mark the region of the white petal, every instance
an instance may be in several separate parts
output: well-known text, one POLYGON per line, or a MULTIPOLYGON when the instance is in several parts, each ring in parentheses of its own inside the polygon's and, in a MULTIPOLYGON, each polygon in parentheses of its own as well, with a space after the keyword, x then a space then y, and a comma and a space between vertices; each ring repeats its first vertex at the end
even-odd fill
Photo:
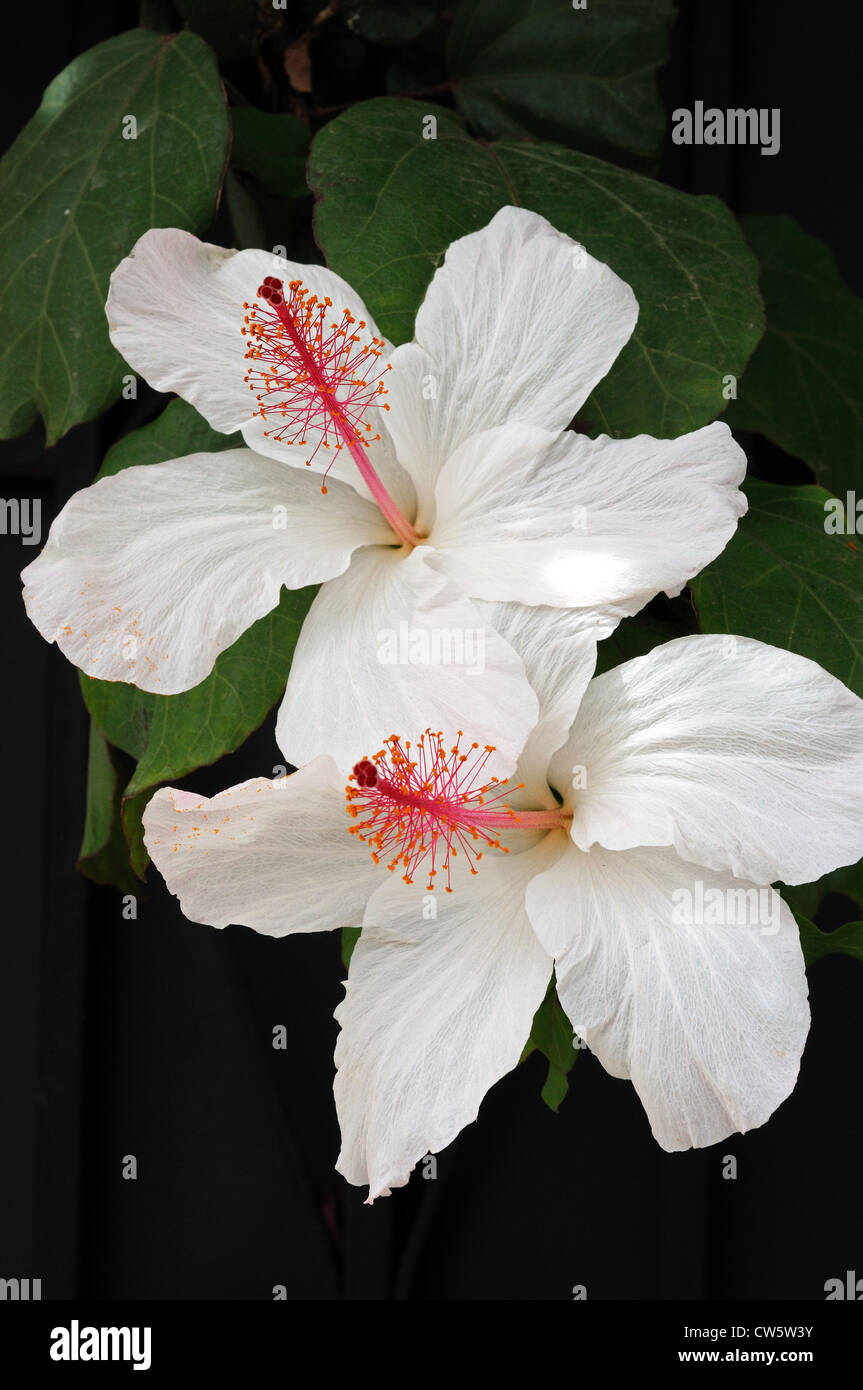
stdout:
POLYGON ((554 752, 566 742, 577 708, 595 670, 597 642, 609 636, 615 627, 614 620, 601 618, 587 611, 540 606, 532 607, 517 603, 499 604, 478 600, 475 605, 483 621, 496 630, 514 649, 523 661, 528 679, 539 701, 539 716, 520 757, 513 780, 526 784, 519 805, 550 808, 557 804, 548 782, 549 763, 554 752))
POLYGON ((355 547, 395 540, 376 508, 343 485, 334 484, 325 498, 314 480, 243 448, 130 468, 76 492, 54 522, 41 555, 23 571, 27 612, 41 633, 90 676, 125 682, 166 695, 194 687, 208 675, 218 654, 278 604, 282 585, 295 589, 343 572, 355 547))
POLYGON ((320 298, 329 294, 339 314, 344 306, 369 325, 369 333, 379 336, 361 299, 342 279, 324 267, 287 262, 265 250, 232 251, 200 241, 193 235, 177 229, 153 229, 146 232, 112 274, 106 310, 111 340, 132 368, 158 390, 176 392, 196 407, 214 428, 229 434, 250 420, 256 408, 255 398, 244 380, 248 365, 244 359, 249 339, 243 336, 245 302, 252 303, 258 286, 267 274, 289 281, 296 278, 320 298))
POLYGON ((421 495, 427 492, 444 461, 471 434, 512 421, 530 422, 554 431, 564 428, 611 366, 634 329, 639 307, 629 286, 543 218, 522 208, 504 207, 485 228, 453 242, 433 278, 416 320, 415 343, 398 348, 392 358, 390 423, 400 460, 412 475, 421 495))
POLYGON ((473 1122, 488 1088, 517 1064, 551 975, 551 963, 531 929, 523 906, 526 881, 548 858, 541 848, 505 858, 485 854, 478 876, 457 875, 452 895, 431 896, 390 877, 369 902, 362 933, 352 956, 345 996, 335 1015, 341 1027, 335 1055, 337 1073, 334 1089, 343 1142, 337 1167, 352 1184, 369 1184, 369 1201, 405 1184, 419 1158, 446 1147, 466 1124, 473 1122), (436 905, 437 917, 426 921, 423 909, 430 901, 436 905))
POLYGON ((472 597, 594 609, 618 617, 636 612, 662 589, 673 595, 726 546, 747 503, 738 488, 746 469, 746 458, 725 424, 718 422, 670 441, 641 436, 629 440, 591 439, 569 432, 556 437, 520 424, 470 438, 442 468, 436 487, 437 516, 430 538, 446 571, 472 597))
POLYGON ((172 788, 161 788, 149 802, 144 814, 145 842, 151 858, 189 919, 216 927, 242 924, 270 937, 360 925, 367 900, 379 885, 380 871, 349 831, 344 781, 330 759, 322 758, 277 782, 258 777, 209 798, 172 788))
POLYGON ((855 862, 863 855, 863 818, 859 799, 863 780, 863 701, 811 660, 744 638, 713 635, 678 638, 597 678, 589 685, 567 746, 555 756, 550 777, 560 791, 573 761, 585 766, 586 786, 575 797, 572 837, 583 850, 596 842, 617 850, 639 845, 673 845, 683 858, 757 882, 807 883, 840 865, 855 862))
POLYGON ((511 773, 539 710, 518 655, 494 630, 484 625, 473 605, 427 564, 424 546, 410 551, 376 548, 358 552, 346 574, 322 587, 303 625, 277 726, 277 739, 285 757, 296 765, 327 751, 345 772, 361 757, 372 754, 391 733, 414 740, 428 728, 443 731, 448 740, 462 729, 468 739, 495 745, 497 753, 487 766, 495 776, 511 773))
POLYGON ((631 1079, 648 1114, 654 1136, 666 1151, 705 1146, 764 1123, 794 1087, 809 1024, 805 971, 796 923, 786 905, 769 889, 759 890, 726 874, 694 870, 669 850, 640 849, 617 853, 597 848, 586 855, 572 848, 528 886, 527 908, 536 933, 555 960, 558 994, 574 1028, 613 1076, 631 1079), (681 922, 687 901, 692 904, 691 923, 681 922), (697 920, 714 914, 724 919, 717 925, 697 920), (750 917, 739 895, 749 890, 750 917))

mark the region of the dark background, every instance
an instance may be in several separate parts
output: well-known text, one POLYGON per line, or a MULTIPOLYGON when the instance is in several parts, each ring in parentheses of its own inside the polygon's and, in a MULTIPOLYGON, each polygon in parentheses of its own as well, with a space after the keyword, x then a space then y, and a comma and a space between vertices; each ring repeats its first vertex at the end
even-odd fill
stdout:
MULTIPOLYGON (((371 1208, 333 1172, 338 1137, 330 1086, 341 969, 336 935, 267 940, 239 927, 220 932, 186 922, 153 870, 135 922, 122 919, 120 893, 88 884, 74 869, 83 821, 87 724, 74 669, 26 622, 17 574, 37 551, 2 535, 0 599, 4 662, 2 791, 3 902, 0 948, 0 1277, 41 1277, 44 1298, 270 1299, 277 1283, 297 1299, 570 1299, 573 1284, 585 1284, 589 1299, 824 1299, 824 1280, 863 1267, 863 1132, 860 1078, 861 967, 846 957, 825 958, 810 972, 813 1024, 797 1090, 765 1128, 703 1151, 667 1156, 655 1145, 632 1087, 607 1076, 589 1053, 580 1055, 561 1113, 552 1115, 539 1100, 544 1064, 535 1055, 491 1092, 476 1123, 439 1157, 436 1181, 421 1178, 371 1208), (738 1179, 722 1180, 725 1154, 738 1157, 738 1179), (138 1180, 122 1180, 123 1158, 137 1156, 138 1180), (276 1024, 288 1028, 287 1051, 270 1045, 276 1024)), ((788 212, 835 250, 843 277, 859 292, 861 208, 859 102, 860 19, 851 4, 684 2, 661 83, 668 109, 694 103, 781 108, 781 152, 774 157, 735 147, 675 148, 668 140, 661 177, 682 188, 721 195, 736 212, 788 212)), ((10 16, 0 66, 4 149, 36 108, 46 83, 79 52, 137 22, 135 4, 67 5, 40 3, 10 16)), ((75 430, 46 454, 41 430, 0 446, 0 490, 5 497, 42 497, 44 531, 72 492, 91 480, 109 444, 153 413, 155 400, 142 398, 75 430)), ((190 780, 206 794, 280 764, 271 718, 242 750, 190 780)), ((745 440, 754 472, 791 481, 810 477, 758 440, 745 440)))

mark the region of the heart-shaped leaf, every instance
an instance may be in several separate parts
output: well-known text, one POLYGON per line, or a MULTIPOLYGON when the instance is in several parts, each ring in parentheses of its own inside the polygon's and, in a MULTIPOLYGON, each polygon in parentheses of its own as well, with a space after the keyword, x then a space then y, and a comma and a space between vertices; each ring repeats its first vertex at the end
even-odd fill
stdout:
POLYGON ((860 488, 863 501, 863 302, 843 283, 830 250, 786 216, 752 216, 743 220, 744 231, 761 264, 761 285, 767 317, 767 330, 748 367, 727 415, 728 423, 737 428, 761 432, 786 452, 809 463, 820 483, 839 492, 860 488))
POLYGON ((503 142, 483 145, 468 137, 463 122, 451 112, 403 99, 383 98, 356 105, 317 134, 310 155, 309 182, 318 199, 314 229, 330 265, 361 293, 384 333, 397 342, 408 340, 427 285, 451 241, 486 224, 501 206, 518 203, 539 213, 608 264, 633 287, 641 309, 632 340, 584 407, 583 422, 593 433, 675 435, 707 423, 725 409, 724 381, 741 373, 764 328, 756 264, 731 213, 715 198, 688 195, 594 158, 552 144, 503 142))
POLYGON ((455 11, 447 52, 456 103, 475 129, 490 137, 537 136, 564 143, 584 152, 629 163, 646 164, 658 158, 666 119, 656 84, 656 69, 667 61, 669 32, 675 11, 671 0, 594 0, 580 6, 566 0, 461 0, 455 11))
POLYGON ((173 226, 200 232, 209 224, 217 201, 229 134, 224 99, 213 56, 202 40, 191 34, 164 37, 141 28, 105 41, 77 58, 47 88, 41 106, 0 163, 0 330, 0 436, 24 433, 41 413, 50 445, 74 425, 101 413, 119 395, 127 368, 109 341, 104 305, 111 271, 149 227, 173 226))
POLYGON ((750 506, 730 544, 691 584, 702 630, 747 636, 782 647, 815 660, 858 694, 863 696, 863 553, 843 535, 824 532, 826 491, 816 486, 789 487, 753 481, 746 485, 750 506))

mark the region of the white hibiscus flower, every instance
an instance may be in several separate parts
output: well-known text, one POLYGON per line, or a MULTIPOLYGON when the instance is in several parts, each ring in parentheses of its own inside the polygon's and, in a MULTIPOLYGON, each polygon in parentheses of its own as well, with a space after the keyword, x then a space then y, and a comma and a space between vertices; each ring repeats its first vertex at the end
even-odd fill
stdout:
POLYGON ((332 759, 323 756, 280 783, 254 779, 208 800, 166 788, 145 810, 146 846, 189 918, 218 927, 237 922, 271 935, 363 924, 340 1007, 335 1092, 343 1143, 338 1168, 352 1184, 369 1184, 370 1200, 404 1184, 418 1159, 447 1145, 476 1115, 487 1089, 517 1064, 554 966, 560 1000, 578 1034, 612 1075, 633 1081, 659 1143, 668 1151, 707 1145, 764 1123, 794 1087, 809 1022, 804 966, 795 919, 768 884, 805 882, 863 855, 859 791, 863 774, 863 702, 813 662, 749 639, 678 638, 583 685, 550 638, 512 612, 506 630, 538 684, 544 718, 524 752, 515 788, 496 785, 486 775, 487 750, 460 737, 449 747, 434 733, 411 746, 394 737, 354 766, 345 816, 344 784, 332 759), (564 746, 560 745, 560 711, 578 709, 564 746))
POLYGON ((394 349, 383 340, 356 292, 326 268, 290 266, 265 251, 228 252, 178 230, 149 230, 113 274, 107 308, 112 340, 130 364, 158 390, 179 392, 220 432, 241 431, 248 447, 127 469, 77 493, 55 521, 42 554, 24 571, 27 610, 39 630, 86 673, 170 695, 204 680, 219 653, 278 603, 281 589, 324 582, 302 629, 277 727, 281 750, 297 766, 327 751, 343 768, 378 735, 382 699, 393 728, 452 727, 463 718, 465 695, 457 648, 482 646, 482 671, 470 687, 471 726, 481 742, 496 741, 510 769, 536 717, 536 702, 517 654, 497 630, 497 603, 555 607, 567 613, 573 645, 589 675, 596 641, 662 589, 673 595, 725 547, 742 513, 745 458, 725 425, 718 422, 674 440, 589 438, 564 430, 630 337, 638 311, 631 289, 612 272, 534 213, 507 206, 485 228, 452 244, 418 312, 415 342, 394 349), (456 654, 437 650, 448 633, 456 654))

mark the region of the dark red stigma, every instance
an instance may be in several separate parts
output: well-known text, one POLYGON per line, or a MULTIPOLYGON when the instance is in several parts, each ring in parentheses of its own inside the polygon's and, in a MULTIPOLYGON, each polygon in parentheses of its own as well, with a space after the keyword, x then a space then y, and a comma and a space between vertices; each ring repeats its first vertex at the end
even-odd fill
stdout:
POLYGON ((283 302, 283 296, 281 292, 283 287, 283 281, 273 276, 266 276, 257 291, 258 295, 268 301, 271 305, 276 306, 283 302))
POLYGON ((367 759, 363 759, 354 766, 352 770, 352 774, 356 779, 358 786, 362 788, 371 788, 377 785, 378 775, 377 769, 374 763, 367 759))

